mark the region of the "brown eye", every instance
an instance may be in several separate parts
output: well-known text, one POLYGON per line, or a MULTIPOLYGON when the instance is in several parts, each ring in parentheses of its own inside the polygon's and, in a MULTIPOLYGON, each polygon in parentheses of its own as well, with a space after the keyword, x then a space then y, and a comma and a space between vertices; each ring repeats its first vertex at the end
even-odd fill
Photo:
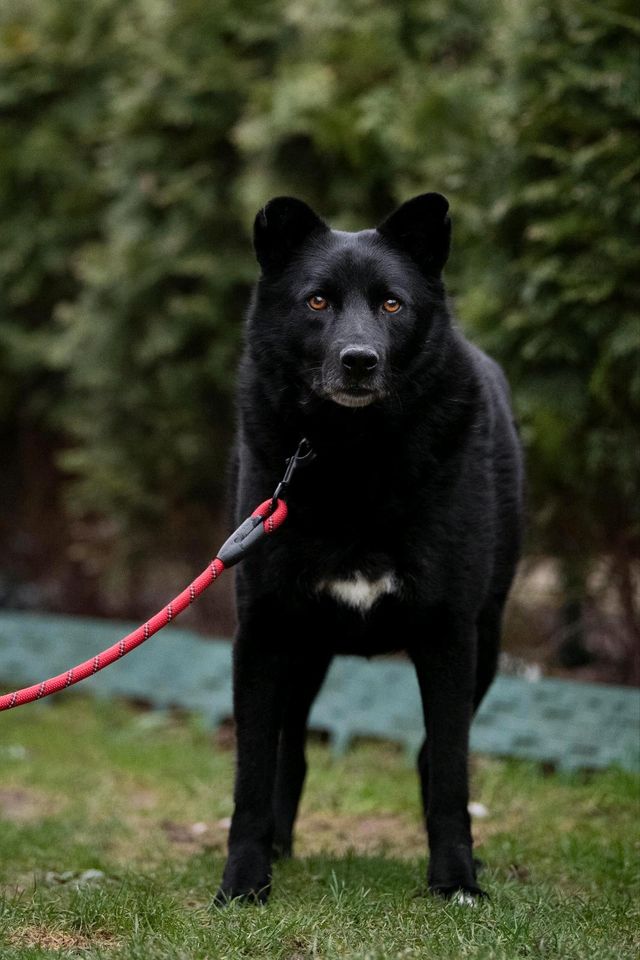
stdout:
POLYGON ((388 313, 396 313, 400 309, 401 305, 400 301, 394 298, 387 298, 382 305, 384 310, 388 313))
POLYGON ((307 300, 307 304, 314 310, 318 311, 325 310, 328 306, 328 301, 322 295, 317 294, 312 296, 307 300))

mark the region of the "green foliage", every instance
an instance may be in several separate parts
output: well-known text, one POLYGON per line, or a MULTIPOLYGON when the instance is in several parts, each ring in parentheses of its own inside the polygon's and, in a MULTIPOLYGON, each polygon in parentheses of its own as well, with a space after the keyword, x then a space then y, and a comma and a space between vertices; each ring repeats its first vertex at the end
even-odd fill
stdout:
POLYGON ((629 0, 599 5, 580 0, 432 0, 325 0, 241 0, 93 0, 13 0, 0 11, 0 204, 2 215, 0 309, 0 430, 55 430, 76 511, 115 519, 121 542, 128 545, 156 519, 184 515, 194 503, 208 517, 211 493, 220 487, 232 420, 230 399, 242 317, 255 271, 249 231, 255 210, 273 193, 297 193, 347 230, 372 224, 396 202, 425 189, 439 189, 451 198, 456 238, 447 277, 462 319, 508 367, 528 448, 536 547, 581 562, 605 552, 631 558, 638 555, 638 528, 632 517, 639 471, 640 373, 636 316, 638 265, 631 239, 640 219, 638 192, 638 18, 629 0))
POLYGON ((458 0, 455 17, 445 18, 445 5, 349 3, 275 2, 245 9, 225 0, 178 5, 147 0, 101 0, 99 6, 37 2, 10 7, 4 17, 4 87, 15 106, 13 121, 5 127, 7 162, 4 203, 25 251, 8 259, 9 299, 4 313, 7 384, 24 385, 22 355, 29 347, 35 374, 46 375, 43 403, 52 422, 68 440, 60 461, 71 475, 74 510, 100 512, 115 520, 122 538, 150 529, 148 523, 196 502, 207 503, 222 476, 231 421, 229 401, 243 313, 256 271, 248 232, 255 210, 274 192, 298 192, 334 220, 355 228, 374 222, 398 200, 429 182, 462 199, 474 164, 463 148, 469 140, 477 74, 487 71, 477 60, 487 7, 458 0), (42 242, 43 257, 37 257, 30 225, 57 241, 42 242), (37 198, 38 206, 25 221, 25 192, 37 198), (29 96, 39 79, 50 91, 45 99, 29 96), (27 307, 36 319, 25 323, 27 307))
POLYGON ((105 96, 99 82, 110 60, 108 47, 101 40, 105 3, 89 6, 80 3, 54 4, 35 1, 32 5, 5 4, 0 13, 0 207, 2 214, 0 249, 2 280, 0 284, 0 419, 3 429, 27 404, 26 417, 39 419, 56 395, 49 376, 47 358, 51 333, 51 316, 56 304, 79 291, 71 261, 80 243, 97 234, 101 199, 93 173, 95 148, 105 96))
POLYGON ((501 253, 502 270, 486 275, 491 294, 477 313, 478 325, 486 330, 488 346, 506 365, 515 388, 526 443, 536 545, 565 559, 573 571, 591 557, 610 554, 620 576, 631 577, 629 565, 640 557, 640 517, 637 506, 640 490, 640 328, 637 321, 640 298, 640 260, 634 240, 640 227, 640 100, 640 61, 637 55, 640 24, 636 6, 626 0, 601 5, 576 0, 532 3, 531 7, 507 3, 508 18, 498 36, 505 52, 505 108, 512 150, 508 181, 496 199, 492 239, 501 253))
POLYGON ((103 134, 96 160, 102 199, 99 238, 80 248, 77 265, 82 290, 73 301, 59 305, 56 363, 68 372, 70 389, 63 425, 77 441, 64 455, 64 465, 79 477, 80 506, 105 509, 119 520, 123 530, 133 521, 147 522, 194 500, 206 501, 222 484, 225 444, 230 426, 229 397, 243 305, 254 272, 249 239, 232 194, 235 174, 240 162, 231 136, 256 77, 267 67, 274 42, 265 4, 262 18, 243 19, 241 7, 224 2, 189 5, 130 3, 119 10, 114 29, 118 50, 118 68, 104 76, 109 92, 103 134), (265 44, 259 58, 251 55, 257 44, 265 44))

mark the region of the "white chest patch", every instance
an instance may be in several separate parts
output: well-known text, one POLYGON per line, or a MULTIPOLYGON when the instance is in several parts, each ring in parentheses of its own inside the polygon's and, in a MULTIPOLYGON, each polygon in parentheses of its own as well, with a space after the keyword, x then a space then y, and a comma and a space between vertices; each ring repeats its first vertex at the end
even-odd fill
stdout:
POLYGON ((319 582, 317 588, 318 592, 325 592, 331 595, 334 599, 355 609, 364 614, 369 610, 379 598, 385 595, 397 593, 399 589, 398 581, 393 573, 387 573, 374 580, 368 579, 359 571, 355 571, 353 575, 347 579, 324 580, 319 582))

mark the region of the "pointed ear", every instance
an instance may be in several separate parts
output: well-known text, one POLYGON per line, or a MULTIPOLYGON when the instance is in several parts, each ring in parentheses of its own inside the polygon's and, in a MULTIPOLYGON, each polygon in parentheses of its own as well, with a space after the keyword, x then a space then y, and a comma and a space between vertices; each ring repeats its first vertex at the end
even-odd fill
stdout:
POLYGON ((448 212, 449 204, 445 197, 437 193, 425 193, 405 202, 382 223, 377 228, 381 235, 408 254, 422 270, 431 274, 440 274, 448 258, 450 244, 451 222, 448 212))
POLYGON ((264 272, 272 272, 283 268, 299 246, 314 232, 320 230, 327 231, 328 227, 307 204, 293 197, 278 197, 271 200, 258 212, 254 224, 254 247, 258 261, 264 272))

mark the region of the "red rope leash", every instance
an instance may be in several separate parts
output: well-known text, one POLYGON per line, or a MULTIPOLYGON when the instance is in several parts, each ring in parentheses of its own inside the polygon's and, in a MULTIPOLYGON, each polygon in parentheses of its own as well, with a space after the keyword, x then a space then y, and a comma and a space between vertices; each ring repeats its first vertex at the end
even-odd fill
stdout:
POLYGON ((163 609, 145 623, 104 651, 59 675, 31 686, 0 696, 0 712, 38 700, 71 686, 102 670, 143 643, 182 613, 225 570, 243 557, 246 550, 255 544, 263 535, 272 533, 283 523, 287 515, 287 506, 283 499, 270 499, 259 505, 226 542, 205 570, 163 609))

